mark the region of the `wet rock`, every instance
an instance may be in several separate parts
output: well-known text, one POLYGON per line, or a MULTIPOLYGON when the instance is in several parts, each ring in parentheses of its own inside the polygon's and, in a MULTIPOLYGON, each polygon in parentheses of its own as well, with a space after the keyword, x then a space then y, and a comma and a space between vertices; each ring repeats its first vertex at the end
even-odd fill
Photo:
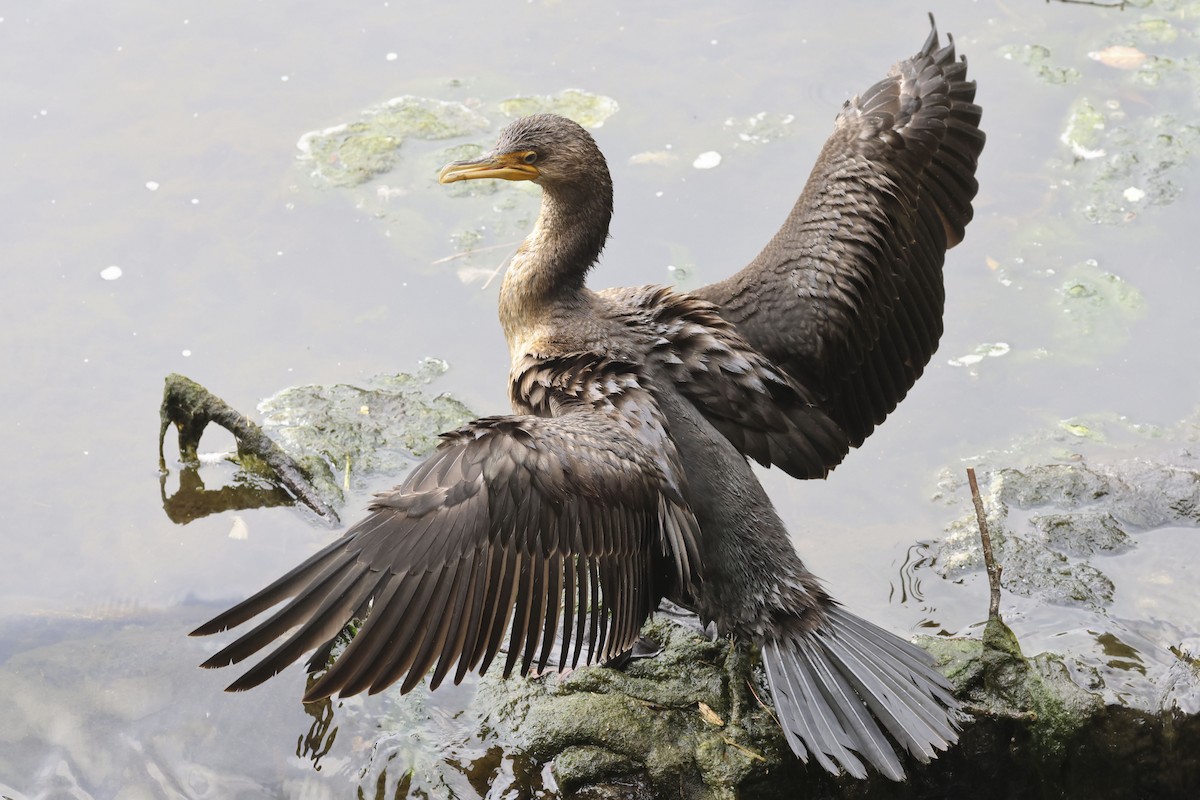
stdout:
POLYGON ((1075 515, 1063 514, 1032 515, 1029 521, 1042 535, 1050 548, 1069 556, 1086 557, 1100 553, 1120 553, 1132 548, 1133 544, 1129 536, 1109 513, 1085 513, 1075 515))
POLYGON ((643 632, 663 645, 662 652, 653 658, 636 660, 621 670, 598 666, 579 669, 566 675, 550 674, 534 680, 484 678, 477 702, 489 708, 489 723, 501 741, 539 763, 553 763, 556 780, 567 796, 599 797, 622 796, 623 786, 650 786, 654 794, 700 798, 736 798, 740 787, 754 784, 792 758, 771 711, 754 698, 767 696, 760 670, 749 671, 746 645, 706 639, 667 620, 655 619, 643 632))
POLYGON ((647 629, 665 644, 662 655, 621 671, 589 666, 569 675, 526 680, 485 678, 477 700, 491 736, 516 755, 513 771, 530 776, 554 775, 552 788, 540 779, 505 786, 520 796, 535 796, 549 788, 566 798, 852 798, 951 797, 1002 798, 1058 795, 1077 797, 1184 796, 1200 783, 1200 764, 1191 748, 1200 741, 1200 720, 1172 713, 1160 717, 1109 706, 1101 696, 1078 686, 1063 656, 1049 653, 1026 658, 1011 631, 997 620, 989 623, 981 640, 925 636, 917 641, 934 655, 966 706, 960 743, 927 765, 907 760, 907 782, 897 785, 875 775, 864 781, 829 776, 818 767, 806 767, 791 754, 772 717, 744 686, 767 698, 756 663, 751 658, 734 665, 726 660, 740 648, 708 640, 667 620, 655 620, 647 629), (1137 757, 1136 768, 1109 756, 1137 757))
MULTIPOLYGON (((984 502, 1006 593, 1005 608, 1015 609, 1018 616, 1038 617, 1045 606, 1056 606, 1059 628, 1039 631, 1040 641, 1053 641, 1074 683, 1111 703, 1152 713, 1200 707, 1200 679, 1179 655, 1199 635, 1194 612, 1200 593, 1187 572, 1200 549, 1195 530, 1200 520, 1200 461, 1190 448, 1200 431, 1192 418, 1169 430, 1131 424, 1126 419, 1079 419, 978 459, 984 502), (1047 461, 1013 468, 1013 452, 1028 458, 1046 457, 1047 461)), ((959 512, 935 547, 935 570, 947 579, 960 580, 983 569, 973 510, 964 499, 958 500, 959 512)), ((950 475, 942 487, 956 496, 964 495, 963 479, 950 475)))

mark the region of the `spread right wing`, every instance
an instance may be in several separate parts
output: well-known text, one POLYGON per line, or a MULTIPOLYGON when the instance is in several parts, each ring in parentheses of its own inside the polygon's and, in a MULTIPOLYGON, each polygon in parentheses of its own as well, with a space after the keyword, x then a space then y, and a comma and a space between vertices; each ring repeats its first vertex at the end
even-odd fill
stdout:
POLYGON ((785 370, 845 432, 851 445, 857 446, 885 419, 916 381, 936 349, 941 334, 944 293, 941 270, 946 250, 962 240, 978 187, 974 174, 986 138, 979 128, 981 109, 974 102, 975 82, 967 80, 967 62, 956 60, 953 42, 942 48, 934 27, 920 52, 895 66, 890 75, 844 106, 802 193, 782 227, 753 262, 731 277, 692 293, 716 305, 749 344, 785 370))

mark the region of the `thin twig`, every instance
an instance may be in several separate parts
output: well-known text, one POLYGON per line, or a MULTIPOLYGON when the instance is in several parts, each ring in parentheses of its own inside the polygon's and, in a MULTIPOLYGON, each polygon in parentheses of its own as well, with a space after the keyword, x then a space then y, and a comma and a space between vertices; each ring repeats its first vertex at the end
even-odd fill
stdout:
POLYGON ((746 684, 754 698, 775 722, 778 726, 780 724, 778 719, 774 713, 771 705, 764 702, 756 690, 751 680, 747 679, 746 684))
POLYGON ((1124 10, 1127 4, 1127 0, 1118 0, 1115 2, 1108 3, 1095 0, 1056 0, 1064 4, 1074 4, 1085 5, 1102 8, 1112 8, 1124 10))
POLYGON ((999 619, 999 610, 1001 589, 1000 585, 1001 567, 995 560, 990 537, 986 521, 985 509, 981 498, 975 473, 974 468, 967 468, 967 473, 981 538, 984 558, 988 578, 990 594, 989 611, 989 619, 999 619))
POLYGON ((506 243, 500 243, 488 246, 463 250, 433 261, 431 265, 439 265, 470 256, 475 254, 508 247, 513 247, 521 243, 519 240, 506 243))
POLYGON ((498 264, 496 268, 483 284, 482 290, 486 290, 494 280, 507 266, 515 255, 518 250, 514 249, 498 264))
POLYGON ((722 737, 723 742, 727 745, 734 748, 750 758, 756 760, 766 762, 766 758, 760 754, 736 743, 729 737, 722 737))

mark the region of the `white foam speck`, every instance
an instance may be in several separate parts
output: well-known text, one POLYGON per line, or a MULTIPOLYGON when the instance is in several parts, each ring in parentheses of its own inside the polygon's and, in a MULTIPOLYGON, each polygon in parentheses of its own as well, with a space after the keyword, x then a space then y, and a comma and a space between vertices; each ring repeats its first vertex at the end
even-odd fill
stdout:
POLYGON ((234 516, 232 522, 231 528, 228 534, 229 538, 240 541, 248 539, 249 535, 248 525, 242 517, 238 516, 234 516))

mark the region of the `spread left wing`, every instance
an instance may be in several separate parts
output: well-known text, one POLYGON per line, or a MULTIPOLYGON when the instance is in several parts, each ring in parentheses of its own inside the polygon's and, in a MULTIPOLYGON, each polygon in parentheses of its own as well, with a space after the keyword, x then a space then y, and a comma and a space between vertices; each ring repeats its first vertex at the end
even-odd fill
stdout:
POLYGON ((277 581, 194 631, 195 636, 216 633, 250 620, 286 600, 285 606, 203 663, 206 668, 238 663, 282 639, 281 644, 228 688, 236 691, 260 684, 313 648, 329 643, 353 619, 363 620, 359 631, 325 674, 308 691, 305 699, 378 691, 403 679, 401 691, 409 691, 432 668, 431 688, 452 673, 456 683, 469 671, 485 672, 507 638, 506 673, 546 667, 561 627, 560 667, 615 656, 629 648, 664 593, 687 592, 699 578, 698 529, 670 463, 673 451, 661 425, 656 426, 652 399, 620 365, 594 361, 584 365, 576 392, 552 379, 545 389, 548 418, 529 415, 485 418, 445 435, 442 446, 391 492, 376 497, 368 517, 277 581))

